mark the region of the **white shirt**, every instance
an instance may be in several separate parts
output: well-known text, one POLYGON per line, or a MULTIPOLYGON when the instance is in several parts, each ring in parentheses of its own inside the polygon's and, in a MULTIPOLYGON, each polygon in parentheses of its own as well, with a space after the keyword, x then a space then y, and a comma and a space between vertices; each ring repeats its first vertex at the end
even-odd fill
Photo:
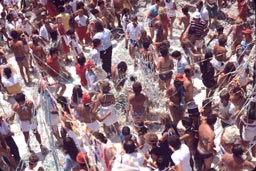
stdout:
POLYGON ((3 3, 5 5, 9 6, 13 4, 15 4, 19 1, 15 0, 4 0, 3 3))
POLYGON ((45 26, 44 24, 43 27, 42 25, 39 31, 39 35, 45 39, 45 40, 49 41, 50 40, 50 36, 45 26))
POLYGON ((210 62, 217 71, 219 71, 224 70, 225 64, 224 62, 219 61, 214 58, 212 58, 212 60, 210 62))
POLYGON ((83 17, 77 16, 75 17, 75 21, 76 21, 79 27, 83 27, 87 25, 87 23, 88 17, 85 15, 81 16, 83 17))
POLYGON ((176 15, 176 10, 174 10, 174 6, 175 0, 170 0, 170 2, 163 1, 165 2, 165 6, 166 12, 168 17, 175 17, 176 15))
POLYGON ((189 65, 188 64, 188 63, 185 57, 182 56, 181 60, 177 62, 177 73, 182 74, 184 74, 184 70, 185 66, 189 65))
POLYGON ((3 87, 8 87, 12 86, 17 83, 19 82, 19 76, 16 74, 12 75, 8 80, 6 77, 2 77, 2 84, 5 86, 3 87))
POLYGON ((75 39, 71 38, 69 38, 69 40, 72 46, 73 50, 76 56, 77 55, 78 55, 82 53, 83 52, 81 47, 80 47, 78 38, 77 35, 75 39), (76 48, 77 50, 78 51, 75 50, 76 48))
POLYGON ((30 37, 32 34, 32 30, 28 20, 26 18, 25 20, 21 21, 23 20, 18 20, 17 25, 16 23, 16 27, 19 27, 23 30, 21 31, 25 31, 30 37))
POLYGON ((190 152, 188 146, 184 144, 182 144, 181 147, 172 154, 171 157, 175 165, 181 164, 182 168, 182 171, 192 171, 192 169, 190 165, 190 152))
POLYGON ((10 36, 11 31, 15 28, 15 24, 12 22, 8 22, 7 20, 6 24, 6 28, 8 37, 12 39, 11 34, 10 36))
POLYGON ((90 55, 91 59, 95 65, 101 65, 102 64, 102 60, 101 60, 99 51, 96 49, 90 49, 90 55))
MULTIPOLYGON (((209 15, 208 11, 204 5, 199 12, 200 12, 201 16, 201 20, 205 21, 206 23, 209 19, 209 15)), ((198 9, 197 10, 198 12, 198 9)))
POLYGON ((101 41, 101 43, 99 47, 98 46, 99 51, 103 51, 107 49, 111 46, 112 46, 111 39, 111 31, 108 29, 104 28, 104 31, 96 33, 93 38, 94 39, 100 39, 101 41))
POLYGON ((220 102, 219 104, 220 112, 222 116, 227 117, 228 115, 229 119, 227 120, 221 120, 224 122, 230 125, 234 123, 234 118, 235 120, 234 116, 235 112, 235 108, 234 104, 229 101, 227 106, 222 106, 224 105, 220 102))
POLYGON ((136 27, 135 28, 132 22, 128 24, 127 27, 126 31, 128 35, 131 40, 135 40, 137 41, 139 37, 141 30, 142 30, 144 29, 142 24, 138 23, 136 27))

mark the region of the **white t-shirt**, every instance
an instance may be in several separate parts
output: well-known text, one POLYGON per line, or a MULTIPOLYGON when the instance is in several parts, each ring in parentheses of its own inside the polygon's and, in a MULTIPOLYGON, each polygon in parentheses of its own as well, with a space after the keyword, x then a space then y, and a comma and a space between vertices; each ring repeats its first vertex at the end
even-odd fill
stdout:
POLYGON ((102 60, 101 60, 99 51, 96 49, 90 49, 90 55, 91 59, 95 65, 102 65, 102 60))
POLYGON ((19 82, 19 76, 16 74, 12 75, 8 80, 6 77, 2 77, 2 84, 5 86, 3 87, 8 87, 12 86, 17 83, 19 82))
POLYGON ((165 2, 165 7, 167 14, 168 17, 175 17, 176 15, 176 10, 174 10, 174 6, 175 0, 170 0, 170 2, 163 1, 165 2))
POLYGON ((126 31, 128 34, 131 40, 135 40, 137 41, 139 37, 141 30, 142 30, 144 29, 142 24, 138 23, 136 27, 135 28, 132 22, 128 24, 127 27, 126 31))
POLYGON ((188 146, 184 144, 182 144, 181 147, 172 154, 171 157, 175 165, 181 164, 182 168, 182 171, 192 171, 192 169, 190 165, 190 152, 188 146))
POLYGON ((50 40, 50 36, 45 26, 44 24, 43 27, 42 25, 39 31, 39 35, 45 39, 45 40, 49 41, 50 40))
POLYGON ((221 115, 225 117, 228 116, 229 116, 229 119, 227 120, 221 120, 224 122, 230 125, 234 123, 234 118, 235 120, 234 116, 235 112, 235 108, 234 104, 229 101, 227 106, 223 106, 223 105, 220 101, 219 106, 219 107, 221 115))
POLYGON ((177 73, 182 74, 184 74, 184 70, 185 66, 189 65, 188 64, 188 62, 185 57, 182 56, 181 60, 177 62, 177 73))
POLYGON ((98 46, 99 51, 102 51, 107 49, 112 45, 111 40, 111 32, 110 30, 105 28, 104 31, 96 33, 93 38, 94 39, 100 39, 101 41, 101 43, 99 47, 98 46))
POLYGON ((77 16, 76 15, 75 20, 79 27, 83 27, 87 25, 87 23, 88 17, 85 15, 81 16, 83 17, 77 16))
MULTIPOLYGON (((209 15, 208 11, 204 5, 199 12, 200 12, 201 16, 201 20, 206 21, 206 23, 209 19, 209 15)), ((197 11, 198 11, 198 10, 197 9, 197 11)))

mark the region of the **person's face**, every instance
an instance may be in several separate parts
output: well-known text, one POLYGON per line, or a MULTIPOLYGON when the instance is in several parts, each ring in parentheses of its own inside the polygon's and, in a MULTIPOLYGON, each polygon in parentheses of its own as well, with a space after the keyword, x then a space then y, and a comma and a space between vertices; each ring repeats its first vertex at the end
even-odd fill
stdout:
POLYGON ((136 20, 132 21, 132 23, 135 28, 138 24, 136 20))
POLYGON ((224 98, 220 98, 221 102, 224 106, 227 106, 229 101, 228 99, 224 98))

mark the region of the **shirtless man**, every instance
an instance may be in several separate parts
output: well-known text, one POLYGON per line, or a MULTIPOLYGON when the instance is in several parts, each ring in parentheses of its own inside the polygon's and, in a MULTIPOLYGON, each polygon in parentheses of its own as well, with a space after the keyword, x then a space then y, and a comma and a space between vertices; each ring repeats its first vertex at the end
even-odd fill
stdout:
POLYGON ((182 74, 177 74, 174 81, 174 84, 169 86, 166 93, 166 96, 170 99, 169 104, 170 113, 171 113, 173 121, 176 123, 177 123, 184 117, 185 111, 185 98, 184 94, 185 90, 183 86, 183 84, 185 79, 182 74))
MULTIPOLYGON (((32 43, 29 44, 30 48, 32 49, 32 53, 33 57, 35 63, 39 69, 39 71, 41 74, 47 71, 45 70, 47 69, 45 64, 46 60, 46 54, 45 49, 41 46, 39 45, 40 39, 40 37, 36 35, 35 34, 32 38, 32 43)), ((42 76, 44 76, 43 74, 42 76)))
MULTIPOLYGON (((135 93, 130 94, 128 98, 128 108, 127 113, 129 113, 130 111, 134 124, 138 124, 142 122, 146 119, 146 115, 149 111, 148 104, 148 97, 142 93, 141 94, 142 88, 141 83, 139 82, 134 82, 133 85, 133 92, 135 93)), ((128 116, 127 117, 128 119, 128 116)))
POLYGON ((245 169, 245 168, 247 169, 254 170, 256 167, 256 165, 253 163, 249 161, 243 159, 242 156, 244 152, 244 150, 241 144, 234 144, 232 148, 232 154, 228 153, 225 153, 221 158, 220 162, 218 164, 223 167, 221 168, 226 170, 224 171, 241 171, 245 169))
POLYGON ((197 150, 195 156, 195 162, 197 170, 202 171, 200 170, 205 171, 211 168, 211 164, 213 161, 214 149, 213 149, 215 145, 214 144, 215 135, 214 130, 214 125, 217 119, 216 115, 211 115, 207 116, 206 120, 202 120, 202 121, 199 127, 199 142, 197 148, 197 150))
POLYGON ((212 59, 211 62, 214 67, 217 71, 220 71, 224 69, 224 64, 228 59, 226 55, 227 51, 226 46, 225 48, 227 41, 227 37, 225 35, 221 35, 220 37, 219 35, 219 44, 216 44, 214 47, 213 52, 215 56, 216 57, 212 59))
POLYGON ((10 44, 10 48, 13 52, 17 63, 19 67, 20 73, 26 84, 30 82, 31 82, 30 76, 28 63, 27 54, 26 50, 25 50, 23 42, 20 40, 19 39, 19 35, 18 31, 14 30, 12 30, 11 33, 10 33, 13 39, 14 40, 11 40, 9 44, 10 44), (27 76, 27 81, 26 81, 24 73, 24 68, 27 76))
POLYGON ((93 112, 94 105, 91 99, 90 95, 86 94, 83 94, 82 99, 83 104, 79 104, 78 106, 78 110, 77 111, 79 116, 80 114, 81 118, 84 118, 81 121, 85 122, 87 126, 91 132, 98 132, 100 128, 99 122, 97 121, 101 121, 100 122, 107 118, 111 113, 111 111, 109 111, 102 117, 98 115, 99 114, 93 112))
POLYGON ((184 80, 183 84, 185 91, 184 93, 185 97, 185 102, 186 104, 190 102, 194 101, 193 98, 193 89, 194 89, 192 81, 193 71, 192 67, 188 65, 186 67, 185 65, 184 71, 184 75, 183 75, 185 79, 184 80))
POLYGON ((169 54, 168 46, 167 48, 165 45, 161 45, 159 48, 160 55, 157 62, 157 69, 159 72, 159 86, 160 90, 162 90, 167 89, 170 85, 170 84, 172 77, 174 66, 172 57, 169 54))
POLYGON ((98 110, 99 106, 100 108, 99 112, 101 116, 104 116, 107 112, 111 111, 111 115, 107 117, 103 122, 102 120, 104 130, 107 136, 109 136, 110 132, 108 131, 108 127, 111 127, 109 126, 114 125, 117 135, 121 134, 120 133, 119 125, 118 122, 118 118, 116 114, 116 111, 114 107, 115 103, 115 98, 113 94, 111 92, 110 94, 111 87, 109 83, 110 82, 105 81, 101 83, 101 93, 97 94, 97 98, 95 106, 93 112, 97 113, 95 112, 98 110))
POLYGON ((8 119, 9 120, 13 120, 16 114, 18 115, 20 123, 21 131, 22 131, 25 138, 25 141, 27 144, 29 151, 32 151, 29 142, 29 131, 32 129, 35 136, 40 146, 42 153, 45 153, 46 151, 45 147, 43 147, 40 135, 37 129, 37 121, 36 117, 34 113, 35 111, 33 102, 29 100, 26 100, 26 98, 24 94, 22 93, 18 93, 15 97, 16 102, 12 107, 13 111, 14 111, 8 119))

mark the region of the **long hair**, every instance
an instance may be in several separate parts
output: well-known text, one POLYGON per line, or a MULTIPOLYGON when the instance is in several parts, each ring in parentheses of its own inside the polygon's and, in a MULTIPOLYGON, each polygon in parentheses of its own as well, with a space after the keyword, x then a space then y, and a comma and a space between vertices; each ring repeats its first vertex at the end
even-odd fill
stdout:
POLYGON ((65 137, 63 143, 63 147, 64 153, 68 154, 71 158, 72 160, 76 161, 76 157, 79 152, 78 148, 77 148, 75 143, 72 138, 68 137, 65 137))
POLYGON ((79 102, 78 99, 81 98, 82 98, 83 93, 82 89, 80 85, 75 85, 77 86, 74 86, 72 93, 72 94, 71 98, 74 103, 78 103, 79 102))

